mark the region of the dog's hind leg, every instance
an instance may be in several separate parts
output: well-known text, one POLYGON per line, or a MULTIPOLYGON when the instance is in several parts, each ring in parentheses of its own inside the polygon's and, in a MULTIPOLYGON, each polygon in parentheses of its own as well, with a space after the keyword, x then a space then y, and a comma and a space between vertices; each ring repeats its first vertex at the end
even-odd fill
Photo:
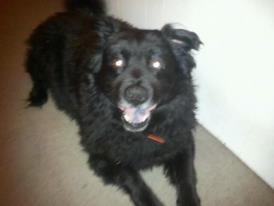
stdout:
POLYGON ((163 206, 163 205, 154 194, 151 190, 146 184, 138 172, 132 168, 113 163, 102 158, 98 157, 92 156, 89 161, 91 167, 95 172, 98 176, 102 177, 106 184, 111 184, 116 185, 129 195, 135 206, 163 206))
POLYGON ((28 98, 29 106, 37 106, 37 107, 41 106, 46 102, 48 97, 47 92, 47 90, 43 87, 40 85, 38 84, 40 83, 33 82, 33 86, 28 98))
POLYGON ((33 49, 31 49, 28 54, 26 62, 26 69, 28 73, 29 73, 32 80, 33 86, 31 91, 29 94, 28 100, 29 106, 41 106, 47 101, 48 97, 47 91, 48 87, 46 77, 43 71, 43 70, 42 66, 46 66, 41 64, 43 63, 39 59, 39 54, 35 53, 33 49))

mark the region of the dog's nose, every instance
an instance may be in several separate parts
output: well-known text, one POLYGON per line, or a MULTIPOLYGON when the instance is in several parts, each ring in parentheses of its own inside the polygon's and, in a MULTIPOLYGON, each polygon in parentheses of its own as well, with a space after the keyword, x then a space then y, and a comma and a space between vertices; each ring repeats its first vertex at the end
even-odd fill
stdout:
POLYGON ((131 73, 132 77, 134 77, 136 79, 140 78, 142 75, 142 71, 140 69, 136 68, 132 70, 131 73))
POLYGON ((140 86, 133 85, 126 88, 124 94, 125 99, 130 103, 132 103, 134 105, 138 105, 143 103, 148 100, 148 91, 144 87, 140 86))

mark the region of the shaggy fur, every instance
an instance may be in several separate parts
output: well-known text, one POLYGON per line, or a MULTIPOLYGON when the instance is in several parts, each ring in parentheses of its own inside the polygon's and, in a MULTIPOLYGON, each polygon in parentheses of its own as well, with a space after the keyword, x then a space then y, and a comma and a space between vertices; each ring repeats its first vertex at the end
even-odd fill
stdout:
POLYGON ((149 168, 155 165, 163 165, 165 173, 177 190, 177 206, 200 206, 200 201, 196 191, 196 178, 193 164, 194 158, 194 142, 192 132, 196 124, 194 109, 196 101, 191 76, 191 71, 195 64, 194 60, 190 53, 191 49, 198 49, 201 42, 196 34, 187 30, 175 29, 170 25, 166 25, 160 30, 142 30, 116 19, 105 15, 102 1, 69 1, 67 5, 68 11, 54 15, 37 27, 28 41, 29 48, 26 61, 26 68, 31 77, 33 84, 29 97, 30 106, 42 106, 47 100, 49 91, 52 96, 58 108, 66 113, 78 123, 81 137, 81 142, 89 156, 89 166, 107 183, 116 185, 129 195, 133 203, 137 206, 158 206, 163 205, 145 183, 137 170, 149 168), (154 139, 148 138, 152 134, 158 138, 154 139))

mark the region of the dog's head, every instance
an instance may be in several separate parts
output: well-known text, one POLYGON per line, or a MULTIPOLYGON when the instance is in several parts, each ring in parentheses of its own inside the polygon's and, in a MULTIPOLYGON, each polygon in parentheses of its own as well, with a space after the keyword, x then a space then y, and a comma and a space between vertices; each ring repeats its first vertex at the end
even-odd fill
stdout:
POLYGON ((120 111, 122 124, 126 130, 133 132, 143 131, 148 125, 154 110, 162 104, 166 103, 176 96, 180 82, 188 79, 190 71, 195 65, 194 61, 189 52, 192 49, 198 49, 201 42, 196 34, 187 30, 175 29, 170 25, 166 25, 160 30, 148 30, 130 29, 113 33, 109 36, 105 45, 100 71, 97 74, 99 87, 106 95, 117 107, 120 111))

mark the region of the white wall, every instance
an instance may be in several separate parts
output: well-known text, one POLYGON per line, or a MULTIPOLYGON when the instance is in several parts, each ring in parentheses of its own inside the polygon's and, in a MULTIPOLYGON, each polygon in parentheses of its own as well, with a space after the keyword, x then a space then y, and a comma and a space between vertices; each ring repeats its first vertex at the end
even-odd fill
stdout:
POLYGON ((274 60, 274 1, 268 0, 253 1, 249 0, 195 0, 109 0, 109 9, 112 14, 143 28, 159 28, 166 22, 178 22, 199 34, 204 44, 200 52, 196 54, 198 66, 194 74, 198 87, 197 92, 199 103, 198 118, 201 123, 217 137, 241 159, 260 176, 274 188, 274 60))

